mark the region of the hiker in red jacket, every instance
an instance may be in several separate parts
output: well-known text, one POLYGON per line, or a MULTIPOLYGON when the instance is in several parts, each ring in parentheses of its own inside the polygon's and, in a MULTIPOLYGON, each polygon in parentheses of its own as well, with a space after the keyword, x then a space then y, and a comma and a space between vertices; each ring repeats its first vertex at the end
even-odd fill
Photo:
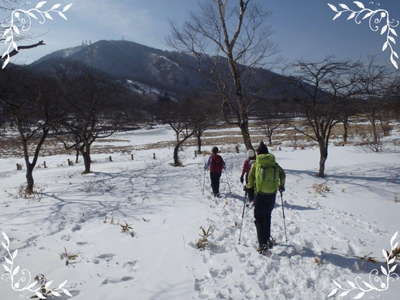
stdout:
POLYGON ((205 166, 205 170, 209 169, 210 171, 211 186, 213 191, 213 195, 216 197, 220 197, 219 188, 220 183, 220 179, 223 169, 225 169, 225 163, 223 159, 220 155, 218 155, 219 150, 217 146, 212 148, 212 153, 207 162, 205 166))
POLYGON ((243 167, 242 169, 242 173, 240 177, 240 182, 243 184, 245 180, 245 185, 244 189, 248 197, 249 202, 252 202, 254 199, 254 190, 252 187, 248 186, 248 176, 251 168, 256 158, 255 151, 250 149, 247 153, 248 158, 244 161, 243 167))

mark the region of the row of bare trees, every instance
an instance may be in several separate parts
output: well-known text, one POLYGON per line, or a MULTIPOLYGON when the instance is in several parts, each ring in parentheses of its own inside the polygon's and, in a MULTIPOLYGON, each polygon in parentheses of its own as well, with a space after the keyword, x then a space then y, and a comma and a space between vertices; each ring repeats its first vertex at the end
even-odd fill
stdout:
POLYGON ((176 134, 176 141, 173 154, 175 167, 181 165, 179 158, 179 151, 185 142, 192 137, 196 137, 198 153, 202 151, 202 138, 206 129, 215 124, 218 114, 218 110, 208 96, 199 94, 188 96, 179 101, 171 100, 163 100, 149 106, 142 105, 148 100, 131 92, 120 82, 112 79, 103 74, 78 63, 68 62, 69 63, 56 65, 50 76, 35 72, 27 68, 11 65, 5 70, 0 73, 0 110, 3 121, 7 123, 7 127, 15 129, 18 133, 18 140, 22 148, 26 167, 27 193, 34 193, 34 181, 33 172, 37 163, 46 140, 51 137, 61 143, 67 151, 75 151, 76 155, 81 155, 84 162, 84 173, 91 173, 91 152, 93 143, 99 139, 108 137, 118 131, 123 130, 143 119, 137 120, 138 111, 144 110, 149 118, 170 126, 176 134))
MULTIPOLYGON (((254 85, 254 70, 265 65, 267 57, 275 53, 275 48, 270 39, 271 32, 266 23, 266 13, 256 0, 208 0, 201 3, 199 11, 191 14, 191 18, 181 26, 172 24, 169 42, 175 49, 194 55, 199 60, 199 71, 204 73, 215 91, 213 97, 219 100, 220 110, 213 107, 212 112, 221 111, 226 122, 236 125, 240 129, 246 149, 253 149, 249 128, 249 120, 255 106, 260 100, 260 91, 271 86, 270 82, 254 85)), ((25 154, 27 170, 33 170, 43 143, 50 133, 59 138, 67 149, 73 149, 84 157, 85 172, 90 172, 90 149, 95 140, 112 134, 126 117, 126 109, 122 109, 117 103, 110 103, 110 99, 123 99, 129 93, 99 74, 72 70, 73 76, 60 68, 55 78, 37 78, 28 72, 7 72, 1 76, 3 81, 0 101, 18 129, 25 152, 29 152, 29 146, 32 140, 37 141, 32 160, 25 154), (17 91, 8 89, 15 84, 27 86, 17 91), (63 99, 62 104, 57 104, 57 99, 63 99), (23 79, 17 76, 27 76, 23 79)), ((344 139, 347 143, 349 119, 355 112, 354 103, 367 107, 368 117, 372 125, 375 143, 379 139, 376 128, 380 115, 382 99, 390 97, 398 91, 398 82, 383 68, 371 63, 365 66, 359 63, 326 59, 319 62, 299 62, 293 65, 290 79, 287 84, 302 90, 295 109, 304 117, 304 125, 295 127, 297 131, 317 142, 320 151, 319 176, 324 177, 329 145, 334 127, 341 123, 344 129, 344 139)), ((215 123, 215 117, 206 109, 210 105, 189 98, 179 102, 169 101, 158 105, 152 113, 160 121, 170 126, 176 134, 174 165, 179 165, 178 151, 182 144, 193 135, 197 138, 199 151, 201 151, 201 138, 210 121, 215 123)), ((271 143, 272 135, 279 124, 267 123, 265 129, 271 143)), ((29 188, 33 186, 32 171, 28 171, 27 176, 29 188)), ((272 119, 270 112, 263 118, 272 119)))
POLYGON ((390 119, 400 119, 398 111, 400 107, 399 79, 385 67, 375 64, 373 58, 366 64, 358 62, 342 61, 331 58, 316 62, 298 62, 291 65, 290 74, 287 85, 291 87, 296 87, 300 94, 283 106, 281 101, 260 101, 254 114, 257 118, 271 146, 272 144, 272 136, 278 128, 293 126, 297 132, 313 141, 318 145, 320 158, 318 176, 325 177, 325 166, 329 152, 329 145, 335 135, 333 130, 342 125, 343 139, 343 145, 348 143, 350 125, 352 118, 367 119, 371 129, 370 135, 372 138, 365 142, 377 149, 381 147, 380 134, 388 135, 391 129, 390 119))
MULTIPOLYGON (((243 141, 247 149, 253 149, 249 128, 249 117, 254 114, 253 110, 258 101, 259 92, 271 87, 272 82, 265 82, 258 87, 253 84, 253 73, 256 68, 265 66, 267 58, 276 53, 274 45, 270 40, 271 32, 266 23, 266 13, 256 0, 208 0, 201 3, 198 11, 191 13, 190 20, 181 25, 171 24, 171 34, 168 40, 170 45, 176 49, 193 55, 199 59, 199 71, 205 73, 220 100, 224 117, 227 122, 238 126, 242 134, 243 141)), ((361 104, 373 128, 376 127, 379 108, 384 98, 393 91, 393 76, 384 68, 371 63, 366 65, 348 61, 340 61, 328 58, 318 62, 299 62, 292 65, 291 79, 287 82, 288 86, 295 86, 302 91, 295 108, 288 108, 292 111, 297 110, 305 120, 304 125, 295 127, 297 131, 317 142, 320 150, 320 159, 318 176, 325 177, 325 165, 328 155, 329 142, 332 136, 332 129, 340 123, 343 125, 345 144, 348 138, 349 119, 355 112, 355 103, 361 104), (374 104, 378 110, 373 110, 374 104)), ((271 112, 264 114, 265 130, 271 142, 272 134, 279 124, 275 121, 267 122, 265 118, 270 118, 271 112)), ((373 129, 374 141, 378 142, 377 130, 373 129)))
MULTIPOLYGON (((16 129, 23 152, 26 168, 27 192, 32 194, 34 186, 33 172, 45 142, 50 136, 62 142, 67 150, 74 149, 80 153, 84 159, 85 173, 91 172, 91 148, 93 143, 100 138, 108 137, 121 128, 127 118, 128 102, 126 98, 132 96, 125 88, 101 74, 82 66, 76 66, 71 69, 58 69, 56 76, 51 77, 43 75, 25 68, 14 66, 10 66, 0 73, 0 108, 9 127, 16 129)), ((136 99, 129 99, 132 103, 136 99)))
POLYGON ((395 91, 398 81, 386 68, 375 64, 373 59, 367 64, 356 62, 335 60, 330 57, 319 62, 300 62, 293 65, 293 70, 291 81, 304 92, 305 96, 298 99, 298 110, 302 112, 303 120, 302 126, 296 126, 296 130, 317 143, 319 147, 320 156, 318 177, 325 177, 325 164, 328 158, 329 145, 333 135, 334 126, 343 125, 343 142, 347 144, 349 123, 350 118, 357 114, 366 116, 371 124, 373 139, 372 143, 378 144, 379 140, 376 126, 379 119, 382 125, 385 119, 384 115, 388 111, 384 109, 396 95, 395 91))

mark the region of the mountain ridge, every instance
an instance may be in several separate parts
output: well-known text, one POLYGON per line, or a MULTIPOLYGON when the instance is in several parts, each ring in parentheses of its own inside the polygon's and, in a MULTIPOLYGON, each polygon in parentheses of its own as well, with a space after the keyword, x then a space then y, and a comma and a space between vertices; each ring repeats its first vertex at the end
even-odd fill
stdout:
MULTIPOLYGON (((32 63, 30 67, 49 72, 53 66, 66 61, 77 61, 107 74, 119 80, 135 82, 148 87, 148 90, 156 89, 158 94, 165 94, 177 97, 193 91, 209 91, 213 88, 205 75, 198 71, 200 67, 197 59, 191 55, 179 52, 163 50, 151 47, 134 42, 121 40, 101 40, 94 43, 59 50, 47 55, 32 63)), ((288 78, 268 70, 260 68, 251 68, 255 75, 253 83, 257 82, 260 85, 273 83, 262 96, 266 98, 280 98, 298 94, 295 88, 288 88, 288 78)))

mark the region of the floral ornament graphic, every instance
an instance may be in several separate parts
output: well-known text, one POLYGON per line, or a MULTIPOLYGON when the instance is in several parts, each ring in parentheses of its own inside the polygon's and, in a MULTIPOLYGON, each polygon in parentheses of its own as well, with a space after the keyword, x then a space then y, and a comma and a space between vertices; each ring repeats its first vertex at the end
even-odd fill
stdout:
POLYGON ((360 9, 358 10, 352 10, 348 5, 344 4, 339 4, 339 8, 332 4, 328 3, 329 8, 336 13, 332 20, 335 20, 344 14, 348 13, 347 20, 354 20, 356 24, 361 24, 363 20, 368 19, 370 29, 375 32, 379 32, 382 36, 386 34, 386 40, 382 48, 383 52, 389 49, 390 53, 390 60, 393 66, 397 69, 399 68, 399 55, 394 48, 396 44, 396 39, 398 35, 395 28, 399 26, 400 22, 397 20, 391 19, 388 11, 384 9, 373 10, 365 7, 363 3, 359 1, 352 2, 360 9))
POLYGON ((4 241, 1 242, 2 247, 4 248, 7 254, 4 258, 5 262, 3 265, 3 269, 7 272, 0 277, 3 281, 4 280, 10 281, 12 290, 16 292, 30 292, 34 294, 33 298, 43 299, 47 299, 47 297, 52 296, 59 297, 63 294, 72 297, 70 293, 65 287, 67 281, 62 282, 57 288, 50 288, 52 281, 47 281, 43 275, 38 275, 32 281, 32 276, 30 272, 25 269, 21 269, 20 266, 16 266, 14 261, 18 254, 18 250, 11 252, 10 247, 10 241, 8 236, 3 232, 2 234, 4 241))
POLYGON ((380 292, 388 290, 390 285, 390 280, 399 280, 399 275, 393 272, 397 269, 397 264, 395 264, 396 259, 399 254, 399 242, 394 243, 398 235, 398 232, 396 232, 391 239, 391 249, 390 254, 387 250, 382 250, 383 256, 386 261, 386 268, 383 266, 381 266, 381 273, 385 276, 385 280, 381 280, 380 273, 377 269, 372 270, 369 275, 369 281, 363 281, 358 275, 354 281, 347 280, 348 287, 341 284, 334 280, 333 282, 335 287, 330 293, 327 297, 332 297, 340 292, 339 297, 343 297, 347 295, 352 292, 358 292, 352 299, 361 299, 366 294, 373 291, 380 292))
POLYGON ((11 14, 9 23, 1 26, 5 28, 2 38, 0 40, 4 39, 4 42, 6 46, 6 49, 1 58, 3 61, 2 69, 4 69, 9 63, 11 59, 10 53, 14 50, 18 52, 17 37, 31 29, 33 20, 37 20, 38 24, 45 24, 47 20, 54 20, 52 14, 57 14, 66 21, 67 19, 65 13, 72 7, 72 3, 65 5, 63 8, 61 4, 54 4, 50 9, 46 10, 41 10, 47 3, 47 1, 39 1, 35 7, 28 10, 19 9, 13 10, 11 14))

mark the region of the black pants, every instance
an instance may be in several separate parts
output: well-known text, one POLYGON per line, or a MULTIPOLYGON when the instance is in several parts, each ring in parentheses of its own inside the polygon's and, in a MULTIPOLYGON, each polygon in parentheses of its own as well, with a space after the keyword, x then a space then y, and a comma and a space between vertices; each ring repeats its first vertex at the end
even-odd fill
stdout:
POLYGON ((255 199, 255 205, 254 214, 258 240, 260 247, 267 244, 270 238, 271 228, 271 217, 272 211, 275 205, 276 197, 276 193, 274 194, 256 194, 255 199))
POLYGON ((214 196, 218 195, 219 194, 219 190, 220 182, 221 173, 210 172, 211 185, 213 192, 214 196))

